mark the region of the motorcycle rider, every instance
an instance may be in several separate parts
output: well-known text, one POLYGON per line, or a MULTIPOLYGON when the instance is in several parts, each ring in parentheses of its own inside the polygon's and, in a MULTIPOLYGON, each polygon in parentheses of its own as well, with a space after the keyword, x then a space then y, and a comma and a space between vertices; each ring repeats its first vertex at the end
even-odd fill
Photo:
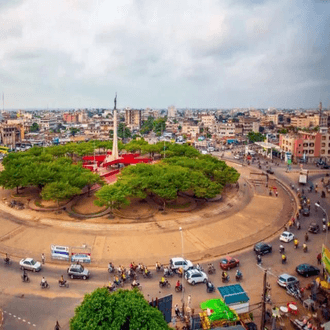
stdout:
POLYGON ((121 277, 124 283, 126 280, 126 275, 124 271, 121 275, 121 277))
POLYGON ((303 251, 306 252, 307 252, 307 245, 305 242, 303 245, 303 251))
POLYGON ((8 253, 6 253, 5 260, 4 258, 5 263, 9 264, 10 260, 8 253))
POLYGON ((163 276, 162 275, 160 283, 163 285, 166 283, 165 277, 163 276))
POLYGON ((307 231, 305 234, 305 241, 307 242, 309 238, 307 231))
POLYGON ((178 273, 181 277, 183 274, 183 270, 181 266, 178 270, 178 273))
POLYGON ((42 287, 46 287, 47 286, 47 282, 44 277, 42 277, 41 284, 42 287))
POLYGON ((164 268, 164 276, 170 275, 170 270, 168 266, 164 268))
POLYGON ((294 242, 294 246, 297 250, 299 242, 298 239, 295 239, 294 242))
POLYGON ((281 257, 282 261, 282 264, 286 263, 286 259, 287 261, 286 256, 284 253, 283 253, 281 257))
POLYGON ((279 248, 279 252, 282 253, 286 250, 285 249, 283 245, 280 245, 279 248))
POLYGON ((119 276, 115 276, 114 282, 116 285, 120 285, 120 281, 118 277, 119 276))
POLYGON ((215 269, 213 264, 211 263, 209 263, 208 266, 208 271, 210 272, 214 272, 215 269))
POLYGON ((224 270, 222 273, 222 280, 223 282, 227 280, 228 279, 228 275, 224 270))
POLYGON ((110 271, 111 273, 114 269, 114 266, 112 262, 109 262, 108 267, 108 268, 110 271))
POLYGON ((65 281, 63 275, 61 275, 61 277, 59 281, 59 282, 61 285, 65 285, 66 283, 66 279, 65 281))
POLYGON ((197 270, 202 271, 202 268, 199 263, 197 263, 196 268, 197 270))
POLYGON ((149 276, 150 274, 150 272, 147 267, 144 268, 145 276, 149 276))
POLYGON ((261 255, 258 254, 257 257, 257 263, 258 265, 261 264, 262 260, 261 255))
POLYGON ((28 280, 28 276, 25 269, 23 269, 23 271, 22 278, 24 282, 28 280))
POLYGON ((136 287, 138 287, 140 285, 139 282, 138 283, 136 279, 134 279, 131 285, 133 288, 136 287))
POLYGON ((161 265, 157 260, 156 265, 156 270, 160 270, 161 269, 161 265))
POLYGON ((238 279, 242 278, 242 274, 239 269, 237 269, 236 274, 236 279, 238 279))

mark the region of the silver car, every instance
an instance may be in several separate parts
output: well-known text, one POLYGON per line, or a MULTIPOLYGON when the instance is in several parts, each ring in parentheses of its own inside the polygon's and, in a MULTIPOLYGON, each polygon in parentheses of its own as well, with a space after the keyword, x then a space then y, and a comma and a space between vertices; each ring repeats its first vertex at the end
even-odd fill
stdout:
POLYGON ((19 262, 21 270, 30 270, 34 272, 37 272, 41 270, 42 266, 40 262, 36 261, 32 258, 24 258, 26 259, 21 259, 21 261, 19 262))
POLYGON ((277 281, 278 285, 282 287, 285 287, 290 284, 299 284, 299 280, 294 276, 287 274, 282 274, 278 277, 277 281))

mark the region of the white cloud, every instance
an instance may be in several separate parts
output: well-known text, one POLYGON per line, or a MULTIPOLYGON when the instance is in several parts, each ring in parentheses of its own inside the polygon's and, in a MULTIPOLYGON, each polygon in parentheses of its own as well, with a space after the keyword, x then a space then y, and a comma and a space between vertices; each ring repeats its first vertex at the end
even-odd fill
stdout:
POLYGON ((264 106, 276 101, 273 106, 295 106, 288 101, 288 91, 302 96, 301 100, 309 106, 319 101, 313 94, 317 88, 328 91, 329 85, 328 75, 318 73, 326 61, 327 50, 316 37, 329 26, 325 12, 329 13, 329 5, 322 8, 324 15, 320 15, 312 0, 292 1, 214 1, 185 0, 175 1, 143 0, 139 1, 127 0, 118 2, 107 0, 24 0, 0 7, 0 84, 0 89, 13 95, 17 95, 12 103, 17 107, 44 106, 49 98, 57 107, 106 106, 112 98, 107 94, 119 90, 123 107, 127 104, 138 107, 149 106, 164 107, 176 101, 178 106, 220 107, 247 106, 252 98, 256 106, 264 106), (275 101, 272 93, 275 89, 279 91, 275 101), (314 21, 313 10, 318 19, 314 21))

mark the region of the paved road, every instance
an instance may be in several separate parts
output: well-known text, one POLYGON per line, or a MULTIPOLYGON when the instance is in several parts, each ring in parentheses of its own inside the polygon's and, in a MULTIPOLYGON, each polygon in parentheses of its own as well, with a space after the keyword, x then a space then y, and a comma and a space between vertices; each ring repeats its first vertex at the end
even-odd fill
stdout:
MULTIPOLYGON (((1 306, 5 312, 5 324, 4 329, 51 329, 57 318, 64 329, 69 329, 68 323, 74 312, 75 306, 81 302, 84 294, 91 291, 97 287, 104 286, 109 279, 109 274, 103 269, 93 269, 92 276, 89 281, 69 280, 70 289, 58 288, 57 283, 59 276, 66 272, 65 267, 46 265, 40 274, 29 274, 31 278, 31 283, 22 283, 20 279, 21 272, 16 262, 6 268, 1 262, 0 267, 1 306), (45 276, 52 287, 48 290, 42 290, 39 285, 41 276, 45 276)), ((303 253, 302 249, 294 250, 292 242, 285 245, 288 263, 283 266, 278 249, 280 244, 277 237, 272 240, 273 254, 264 256, 262 266, 270 271, 269 281, 272 287, 272 300, 279 305, 283 304, 290 300, 285 291, 276 285, 276 276, 283 273, 295 274, 296 265, 303 262, 307 262, 316 265, 316 255, 320 252, 321 246, 325 238, 325 232, 314 235, 310 234, 309 249, 308 253, 303 253)), ((240 268, 244 276, 242 285, 250 296, 251 309, 255 309, 256 316, 260 315, 260 305, 263 271, 256 265, 254 253, 249 249, 234 256, 240 259, 240 268)), ((172 293, 177 278, 170 279, 172 289, 159 289, 158 284, 161 275, 156 273, 152 280, 141 280, 145 297, 149 299, 172 293)), ((201 284, 193 287, 186 283, 185 301, 189 293, 192 297, 192 307, 198 309, 200 302, 213 297, 219 297, 219 293, 206 294, 205 285, 201 284)), ((301 219, 302 229, 299 231, 293 228, 294 233, 302 244, 304 235, 310 222, 315 220, 321 225, 322 214, 312 208, 311 217, 301 219)), ((222 286, 218 260, 214 260, 218 273, 209 277, 216 286, 222 286)), ((292 176, 287 180, 282 168, 275 169, 275 174, 288 181, 294 180, 292 176)), ((173 292, 174 303, 180 303, 182 295, 173 292)), ((314 193, 309 196, 313 203, 321 198, 314 193)), ((231 278, 229 283, 234 283, 234 269, 229 272, 231 278)), ((300 278, 302 286, 311 280, 300 278)), ((329 210, 329 206, 322 200, 322 205, 329 210)))

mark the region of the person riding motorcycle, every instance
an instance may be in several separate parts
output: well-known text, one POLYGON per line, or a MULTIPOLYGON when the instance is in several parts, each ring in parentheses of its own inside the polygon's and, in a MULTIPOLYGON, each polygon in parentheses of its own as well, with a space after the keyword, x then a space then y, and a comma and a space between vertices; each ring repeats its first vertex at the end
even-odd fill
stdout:
POLYGON ((279 252, 282 253, 286 250, 285 249, 283 245, 280 245, 279 248, 279 252))
POLYGON ((47 286, 47 282, 44 277, 42 277, 41 284, 42 287, 46 287, 47 286))
POLYGON ((307 244, 304 243, 303 246, 303 251, 306 252, 307 252, 307 244))
POLYGON ((10 259, 8 253, 6 253, 5 260, 4 258, 5 263, 9 263, 10 261, 10 259))
POLYGON ((131 285, 133 287, 138 287, 139 285, 139 281, 138 283, 136 279, 134 279, 131 285))
POLYGON ((146 266, 144 270, 145 276, 149 276, 150 274, 150 272, 146 266))
POLYGON ((307 242, 309 238, 307 231, 305 234, 305 241, 307 242))
POLYGON ((261 264, 262 260, 261 256, 259 253, 257 256, 257 263, 260 264, 261 264))
POLYGON ((209 263, 208 266, 208 271, 214 271, 214 265, 211 263, 209 263))
POLYGON ((282 263, 285 263, 286 261, 286 255, 284 254, 283 253, 281 257, 282 259, 282 263))
POLYGON ((236 274, 236 279, 240 279, 242 276, 242 274, 239 269, 237 269, 236 274))
POLYGON ((202 268, 199 263, 197 263, 196 268, 197 270, 201 271, 202 269, 202 268))
POLYGON ((118 276, 115 276, 114 282, 117 286, 118 285, 120 284, 120 280, 119 280, 118 276))
POLYGON ((176 283, 176 288, 178 288, 182 285, 181 284, 179 279, 176 283))
POLYGON ((178 273, 181 277, 183 274, 183 269, 181 266, 178 270, 178 273))
POLYGON ((294 241, 294 247, 297 248, 299 243, 299 242, 296 238, 294 241))
POLYGON ((121 277, 124 283, 126 280, 126 274, 123 272, 121 275, 121 277))
POLYGON ((61 285, 65 285, 66 281, 66 279, 65 281, 63 275, 61 275, 61 277, 59 281, 59 282, 61 285))
POLYGON ((23 271, 22 278, 24 282, 28 280, 28 276, 25 269, 23 269, 23 271))
POLYGON ((114 270, 114 266, 112 262, 109 262, 108 267, 109 270, 112 271, 114 270))
POLYGON ((161 265, 157 260, 156 265, 156 270, 160 270, 161 269, 161 265))
POLYGON ((224 270, 222 273, 222 281, 224 281, 228 279, 228 275, 224 270))

